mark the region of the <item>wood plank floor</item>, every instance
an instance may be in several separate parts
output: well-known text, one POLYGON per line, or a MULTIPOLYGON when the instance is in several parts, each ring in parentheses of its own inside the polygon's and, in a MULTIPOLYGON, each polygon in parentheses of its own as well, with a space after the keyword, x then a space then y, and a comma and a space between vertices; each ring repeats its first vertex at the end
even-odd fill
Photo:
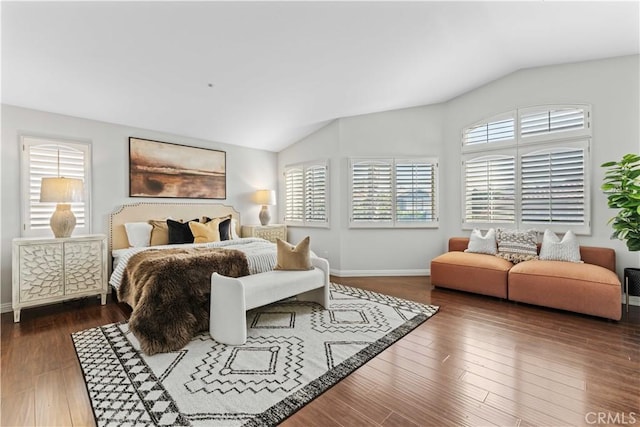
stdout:
MULTIPOLYGON (((633 306, 620 323, 443 289, 432 290, 427 277, 332 278, 337 282, 439 306, 440 312, 284 422, 285 426, 536 426, 640 424, 640 309, 633 306)), ((84 299, 46 307, 23 310, 21 323, 13 324, 11 312, 3 314, 1 325, 1 426, 94 426, 91 407, 70 336, 71 332, 126 319, 130 311, 124 305, 111 302, 101 307, 96 299, 84 299)))

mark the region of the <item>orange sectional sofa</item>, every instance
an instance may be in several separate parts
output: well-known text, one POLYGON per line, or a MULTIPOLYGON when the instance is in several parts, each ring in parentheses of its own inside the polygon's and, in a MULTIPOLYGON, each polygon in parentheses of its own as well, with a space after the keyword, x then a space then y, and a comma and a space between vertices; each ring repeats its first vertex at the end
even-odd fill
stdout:
POLYGON ((465 252, 470 238, 454 237, 449 240, 449 251, 431 260, 431 283, 435 286, 471 292, 542 306, 571 311, 620 321, 622 312, 621 305, 621 284, 615 270, 615 250, 608 248, 580 246, 580 252, 583 263, 576 263, 560 261, 532 260, 515 264, 492 255, 465 252))

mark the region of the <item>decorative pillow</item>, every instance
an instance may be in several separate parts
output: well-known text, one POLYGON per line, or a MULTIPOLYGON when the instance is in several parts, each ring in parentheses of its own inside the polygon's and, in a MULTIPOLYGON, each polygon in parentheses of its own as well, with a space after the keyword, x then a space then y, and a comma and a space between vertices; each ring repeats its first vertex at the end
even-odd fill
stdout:
POLYGON ((516 264, 523 261, 538 259, 537 252, 537 240, 535 230, 522 231, 497 229, 496 235, 498 250, 497 256, 516 264))
POLYGON ((224 241, 225 240, 231 240, 231 218, 227 218, 227 219, 222 220, 219 225, 219 229, 220 239, 224 241))
POLYGON ((234 239, 239 239, 240 237, 237 233, 237 220, 234 218, 231 219, 230 232, 230 239, 236 240, 234 239))
POLYGON ((471 233, 469 242, 468 247, 464 252, 495 255, 497 251, 496 234, 495 229, 491 228, 486 232, 485 236, 482 236, 482 232, 478 229, 474 229, 471 233))
POLYGON ((221 220, 220 218, 215 218, 203 224, 198 222, 189 222, 188 225, 193 235, 194 239, 194 243, 199 243, 216 242, 221 240, 220 232, 219 231, 219 227, 221 220))
POLYGON ((230 227, 232 221, 231 216, 229 216, 214 218, 205 217, 201 218, 203 223, 207 223, 215 219, 219 219, 219 240, 231 240, 230 227))
POLYGON ((567 261, 567 262, 582 263, 580 252, 579 244, 575 235, 571 230, 567 231, 561 241, 555 233, 548 229, 546 229, 543 236, 543 239, 540 251, 539 259, 544 260, 567 261))
POLYGON ((308 270, 313 269, 310 259, 310 237, 306 236, 297 246, 292 245, 287 242, 277 238, 277 263, 274 270, 308 270))
POLYGON ((150 239, 150 246, 168 245, 169 241, 168 228, 167 223, 167 219, 163 220, 150 220, 148 221, 152 228, 150 239))
POLYGON ((125 223, 124 225, 130 247, 148 247, 150 244, 152 228, 151 224, 144 222, 133 222, 131 223, 125 223))
POLYGON ((199 222, 198 218, 190 221, 185 222, 181 222, 175 221, 171 219, 167 219, 166 221, 168 228, 168 244, 181 244, 194 243, 194 237, 189 226, 189 222, 199 222))

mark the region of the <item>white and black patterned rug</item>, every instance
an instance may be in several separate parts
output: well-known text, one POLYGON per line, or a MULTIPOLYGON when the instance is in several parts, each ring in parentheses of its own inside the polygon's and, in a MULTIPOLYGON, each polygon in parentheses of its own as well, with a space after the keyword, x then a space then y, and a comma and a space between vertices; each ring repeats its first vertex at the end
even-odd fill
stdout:
POLYGON ((206 332, 197 336, 181 351, 147 356, 140 352, 138 342, 128 329, 127 323, 111 324, 74 333, 72 337, 84 375, 96 420, 98 425, 204 425, 208 426, 273 425, 283 420, 436 313, 439 308, 342 285, 331 284, 332 307, 329 311, 316 304, 287 300, 247 312, 248 337, 245 345, 229 346, 217 343, 206 332))

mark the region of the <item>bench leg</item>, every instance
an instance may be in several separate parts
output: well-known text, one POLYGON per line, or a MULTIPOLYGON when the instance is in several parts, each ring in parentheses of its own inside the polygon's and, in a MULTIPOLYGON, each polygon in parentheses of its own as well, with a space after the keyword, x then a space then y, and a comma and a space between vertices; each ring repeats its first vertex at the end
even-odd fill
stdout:
POLYGON ((305 301, 314 302, 321 305, 326 309, 329 309, 329 290, 328 286, 323 286, 323 287, 311 290, 304 293, 299 294, 296 298, 300 301, 305 301))
POLYGON ((246 311, 244 286, 240 280, 223 276, 213 273, 211 281, 210 332, 211 337, 218 342, 229 345, 241 345, 245 343, 247 338, 246 317, 246 311))

